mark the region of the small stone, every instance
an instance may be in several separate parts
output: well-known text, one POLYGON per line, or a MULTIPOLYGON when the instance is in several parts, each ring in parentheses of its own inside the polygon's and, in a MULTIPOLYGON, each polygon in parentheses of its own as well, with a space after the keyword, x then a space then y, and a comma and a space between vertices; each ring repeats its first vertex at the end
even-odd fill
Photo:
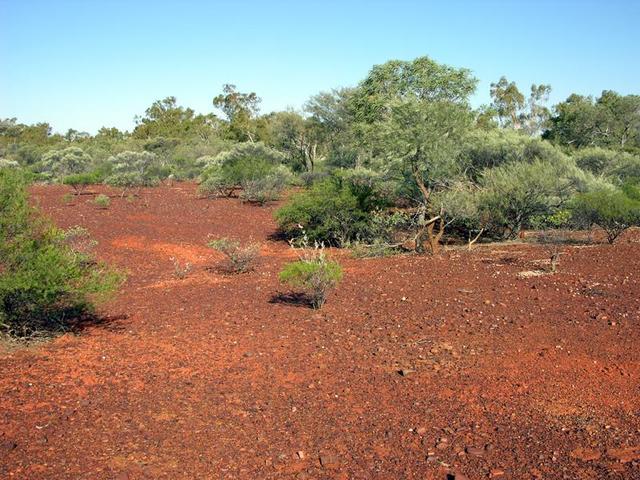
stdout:
POLYGON ((466 453, 473 456, 480 457, 484 455, 484 449, 476 447, 471 446, 467 446, 465 449, 466 453))
POLYGON ((490 472, 490 478, 497 478, 502 476, 505 474, 504 470, 500 469, 492 469, 490 472))
POLYGON ((9 452, 15 449, 19 445, 13 441, 9 440, 5 440, 5 441, 0 442, 0 451, 9 452))
POLYGON ((304 460, 306 456, 304 452, 304 451, 298 451, 297 454, 298 458, 302 460, 303 458, 304 460))
POLYGON ((409 369, 402 369, 398 371, 399 374, 404 377, 408 376, 410 374, 415 372, 415 370, 409 369))
POLYGON ((324 454, 319 457, 320 463, 322 467, 332 469, 338 468, 339 464, 338 458, 336 456, 329 454, 324 454))
POLYGON ((419 435, 424 435, 427 431, 426 427, 417 427, 415 430, 415 432, 419 435))
POLYGON ((633 446, 631 447, 622 448, 614 449, 607 449, 607 456, 616 460, 622 463, 628 463, 634 460, 640 460, 640 446, 633 446))
POLYGON ((593 449, 587 448, 575 448, 570 454, 570 458, 578 459, 586 462, 588 461, 592 461, 600 459, 601 455, 599 451, 593 449))
POLYGON ((446 478, 448 479, 446 480, 469 480, 469 478, 465 475, 461 473, 455 472, 451 473, 449 473, 446 478))
POLYGON ((433 463, 437 461, 437 457, 434 455, 428 455, 426 461, 429 463, 433 463))

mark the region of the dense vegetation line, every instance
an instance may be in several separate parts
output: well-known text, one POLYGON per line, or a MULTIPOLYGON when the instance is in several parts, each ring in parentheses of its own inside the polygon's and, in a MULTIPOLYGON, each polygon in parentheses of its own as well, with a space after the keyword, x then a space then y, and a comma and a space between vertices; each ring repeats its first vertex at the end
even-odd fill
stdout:
MULTIPOLYGON (((49 124, 24 125, 11 118, 0 121, 0 170, 3 174, 3 201, 21 194, 18 180, 4 172, 21 171, 37 182, 58 182, 70 185, 78 196, 88 184, 103 183, 120 188, 120 196, 134 198, 138 189, 165 181, 193 179, 199 181, 199 194, 206 197, 235 196, 260 205, 277 199, 287 187, 302 187, 275 213, 280 230, 290 239, 351 248, 363 255, 385 255, 404 249, 437 254, 444 239, 471 244, 481 239, 513 239, 524 229, 585 229, 596 225, 604 229, 610 244, 630 226, 640 224, 640 96, 605 91, 596 99, 575 94, 551 108, 546 105, 551 86, 532 84, 528 98, 505 76, 491 86, 492 104, 474 110, 468 102, 478 83, 469 70, 440 64, 425 56, 411 61, 391 61, 374 67, 357 86, 322 92, 308 100, 303 110, 259 114, 260 98, 254 93, 239 93, 233 85, 225 85, 212 102, 224 115, 200 114, 179 105, 173 96, 154 102, 137 121, 132 133, 104 127, 96 135, 70 130, 64 135, 53 134, 49 124)), ((6 307, 2 322, 14 322, 6 306, 11 299, 12 270, 15 242, 3 234, 0 295, 6 307)), ((27 221, 4 208, 4 225, 27 221)), ((84 296, 61 292, 74 305, 84 304, 84 296)), ((51 244, 60 246, 61 232, 51 233, 51 244)), ((96 198, 96 204, 108 209, 110 198, 96 198)))

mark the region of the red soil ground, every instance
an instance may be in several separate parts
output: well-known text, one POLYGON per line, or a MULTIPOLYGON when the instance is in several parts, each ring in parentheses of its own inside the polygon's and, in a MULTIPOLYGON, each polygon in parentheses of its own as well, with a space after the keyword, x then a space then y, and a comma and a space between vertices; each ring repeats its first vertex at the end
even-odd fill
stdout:
POLYGON ((640 234, 628 231, 615 245, 564 246, 558 274, 521 278, 517 274, 531 269, 548 256, 541 247, 525 244, 481 246, 473 252, 451 251, 438 258, 406 256, 358 261, 338 252, 345 269, 345 280, 320 312, 278 300, 277 293, 287 293, 276 278, 280 267, 293 256, 285 243, 274 240, 273 206, 262 208, 230 200, 196 200, 193 184, 147 190, 135 203, 115 197, 107 210, 98 210, 84 195, 67 207, 62 201, 63 187, 35 187, 34 198, 59 226, 83 225, 98 241, 98 256, 129 271, 129 279, 117 296, 100 310, 105 322, 36 346, 3 351, 0 355, 0 477, 20 479, 454 479, 640 479, 640 234), (205 246, 209 235, 259 241, 265 246, 256 272, 226 277, 213 268, 222 258, 205 246), (174 278, 171 256, 195 266, 185 280, 174 278))

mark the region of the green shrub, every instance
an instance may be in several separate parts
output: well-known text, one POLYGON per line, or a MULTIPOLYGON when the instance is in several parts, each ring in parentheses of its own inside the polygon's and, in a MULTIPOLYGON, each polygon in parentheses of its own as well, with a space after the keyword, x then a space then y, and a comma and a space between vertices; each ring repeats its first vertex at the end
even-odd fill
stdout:
POLYGON ((110 198, 106 195, 102 194, 98 194, 94 200, 94 204, 100 208, 105 209, 109 207, 110 205, 110 198))
POLYGON ((316 244, 316 248, 310 253, 306 252, 301 259, 287 264, 280 273, 279 277, 281 281, 290 285, 296 288, 300 288, 309 298, 312 307, 318 309, 322 307, 326 301, 327 296, 330 290, 336 287, 342 278, 342 269, 339 263, 327 259, 324 253, 322 246, 316 244))
POLYGON ((241 182, 242 191, 240 197, 244 200, 262 205, 268 202, 279 199, 283 191, 289 183, 291 178, 291 174, 287 168, 283 166, 278 166, 265 176, 261 178, 251 179, 246 179, 241 182))
POLYGON ((3 168, 18 168, 21 166, 20 165, 17 161, 11 160, 4 158, 0 158, 0 169, 3 168))
POLYGON ((88 168, 92 160, 90 156, 78 147, 73 146, 60 150, 50 150, 43 155, 41 161, 41 170, 57 180, 67 176, 82 173, 88 168))
POLYGON ((596 175, 601 175, 606 177, 615 183, 620 184, 630 180, 640 179, 640 156, 625 152, 610 150, 598 147, 577 150, 573 155, 578 166, 582 169, 590 172, 596 175))
POLYGON ((599 190, 580 194, 572 201, 571 208, 573 221, 579 226, 588 227, 595 224, 605 230, 608 242, 611 244, 629 227, 640 224, 640 201, 629 196, 623 190, 599 190))
POLYGON ((247 142, 236 144, 229 150, 216 155, 212 162, 219 165, 231 164, 248 159, 258 159, 272 165, 284 164, 286 161, 286 156, 274 149, 267 146, 260 142, 247 142))
POLYGON ((239 144, 230 151, 222 153, 209 160, 200 177, 199 193, 208 196, 232 196, 237 190, 242 189, 242 197, 250 201, 261 203, 278 198, 290 176, 289 170, 280 163, 285 160, 283 156, 274 150, 261 144, 239 144))
POLYGON ((24 337, 45 331, 54 331, 68 328, 72 321, 82 315, 92 311, 92 302, 103 298, 117 287, 122 280, 122 275, 95 260, 90 252, 79 248, 79 229, 66 232, 53 226, 28 204, 25 179, 19 172, 0 169, 0 327, 4 332, 14 336, 24 337))
POLYGON ((523 226, 528 226, 533 218, 552 214, 564 206, 570 197, 575 193, 579 179, 579 170, 569 162, 552 163, 537 160, 531 163, 519 162, 507 164, 484 171, 480 181, 481 190, 477 195, 478 207, 482 216, 487 219, 487 225, 493 235, 505 238, 515 238, 523 226))
POLYGON ((199 189, 200 194, 220 196, 231 196, 237 190, 269 177, 275 169, 275 166, 259 158, 249 158, 245 157, 235 162, 222 165, 211 165, 205 169, 199 189))
POLYGON ((297 176, 301 184, 306 187, 310 187, 314 184, 327 179, 329 176, 329 174, 325 172, 302 172, 297 176))
POLYGON ((155 154, 148 152, 143 152, 125 151, 109 158, 108 162, 111 166, 111 174, 105 180, 106 184, 123 189, 121 195, 123 198, 128 189, 133 188, 139 188, 145 186, 153 186, 159 184, 159 175, 153 170, 157 170, 157 158, 155 154))
POLYGON ((311 241, 320 241, 340 247, 356 241, 370 241, 373 237, 372 213, 387 204, 386 199, 374 188, 368 185, 354 183, 339 175, 313 185, 309 190, 293 195, 288 203, 275 212, 275 216, 281 231, 290 238, 301 238, 303 227, 311 241))
POLYGON ((484 169, 496 167, 510 163, 519 162, 531 163, 537 160, 553 163, 560 161, 564 156, 560 149, 538 138, 533 138, 520 132, 509 130, 500 129, 488 131, 475 131, 467 136, 463 145, 459 160, 465 167, 471 179, 477 180, 484 169))
POLYGON ((67 176, 62 179, 63 184, 72 186, 76 194, 76 195, 80 195, 84 190, 88 186, 94 184, 99 183, 99 178, 97 174, 93 173, 81 173, 67 176))
POLYGON ((255 261, 259 255, 260 246, 257 244, 251 244, 243 246, 239 241, 226 238, 220 238, 209 242, 208 246, 220 252, 226 256, 228 264, 228 270, 233 273, 244 273, 253 269, 255 261))
POLYGON ((73 203, 74 199, 74 195, 70 193, 67 193, 63 195, 61 201, 66 205, 70 205, 73 203))

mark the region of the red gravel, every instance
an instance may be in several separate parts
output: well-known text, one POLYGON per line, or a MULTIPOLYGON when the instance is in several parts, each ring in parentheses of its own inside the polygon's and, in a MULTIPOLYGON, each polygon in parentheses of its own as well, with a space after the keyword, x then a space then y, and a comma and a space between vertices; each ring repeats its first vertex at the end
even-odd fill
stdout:
POLYGON ((196 200, 192 184, 146 190, 135 203, 115 197, 107 210, 97 210, 85 195, 68 207, 61 202, 65 187, 34 187, 34 198, 59 226, 84 225, 98 241, 99 256, 129 271, 127 285, 101 312, 106 322, 41 345, 0 353, 0 477, 22 479, 269 479, 274 478, 397 479, 495 478, 516 479, 640 479, 640 233, 628 232, 614 245, 564 246, 558 274, 519 279, 517 273, 535 269, 547 256, 542 248, 524 244, 482 246, 472 252, 450 251, 438 258, 407 256, 359 261, 337 252, 345 268, 345 280, 320 312, 277 300, 279 267, 292 256, 287 245, 274 239, 273 207, 257 207, 230 200, 196 200), (258 241, 264 245, 257 271, 228 277, 211 268, 222 258, 205 246, 209 234, 258 241), (171 256, 195 266, 184 280, 174 278, 171 256))

